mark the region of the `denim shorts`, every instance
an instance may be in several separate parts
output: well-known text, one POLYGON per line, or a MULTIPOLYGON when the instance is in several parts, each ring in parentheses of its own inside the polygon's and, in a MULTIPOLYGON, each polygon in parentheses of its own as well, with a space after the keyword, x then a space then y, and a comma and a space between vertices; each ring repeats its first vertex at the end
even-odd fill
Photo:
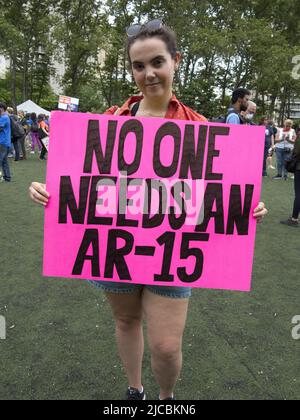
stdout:
POLYGON ((155 286, 126 283, 115 282, 103 281, 89 281, 89 283, 105 292, 120 294, 128 294, 137 292, 142 291, 144 287, 151 292, 161 296, 178 299, 182 299, 191 297, 192 292, 192 288, 188 287, 164 286, 155 286))

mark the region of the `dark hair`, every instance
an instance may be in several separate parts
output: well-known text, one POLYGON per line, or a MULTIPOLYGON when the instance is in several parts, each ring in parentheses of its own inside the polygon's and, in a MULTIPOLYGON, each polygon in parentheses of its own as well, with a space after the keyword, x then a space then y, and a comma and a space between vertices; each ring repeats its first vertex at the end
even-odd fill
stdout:
POLYGON ((38 117, 38 121, 43 121, 44 119, 44 115, 43 114, 39 114, 38 117))
POLYGON ((30 118, 31 116, 31 120, 36 120, 37 118, 37 117, 36 113, 31 113, 30 118))
POLYGON ((173 59, 175 59, 177 51, 177 40, 175 32, 172 29, 165 25, 163 25, 160 29, 153 30, 146 28, 142 28, 140 32, 135 36, 127 38, 126 44, 126 48, 128 60, 131 66, 130 49, 134 43, 138 40, 142 40, 155 37, 161 39, 166 45, 168 51, 173 59))
POLYGON ((247 89, 243 88, 239 88, 235 90, 232 95, 232 104, 235 104, 238 100, 239 98, 243 99, 246 95, 251 95, 251 92, 247 89))
POLYGON ((1 102, 0 104, 0 108, 4 109, 5 112, 7 109, 7 105, 6 104, 1 102))
POLYGON ((268 119, 267 116, 262 116, 260 119, 260 124, 263 125, 264 125, 264 121, 267 120, 268 123, 268 119))

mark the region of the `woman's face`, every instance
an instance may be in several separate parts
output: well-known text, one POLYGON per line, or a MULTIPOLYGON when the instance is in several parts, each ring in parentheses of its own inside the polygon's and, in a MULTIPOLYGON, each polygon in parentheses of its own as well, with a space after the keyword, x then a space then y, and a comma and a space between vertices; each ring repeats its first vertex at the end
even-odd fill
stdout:
POLYGON ((175 72, 178 68, 180 60, 180 54, 178 53, 175 59, 173 59, 167 48, 165 42, 158 38, 155 37, 142 40, 138 40, 130 47, 130 57, 132 65, 132 73, 137 86, 144 96, 150 98, 169 98, 170 94, 172 94, 172 86, 175 72))

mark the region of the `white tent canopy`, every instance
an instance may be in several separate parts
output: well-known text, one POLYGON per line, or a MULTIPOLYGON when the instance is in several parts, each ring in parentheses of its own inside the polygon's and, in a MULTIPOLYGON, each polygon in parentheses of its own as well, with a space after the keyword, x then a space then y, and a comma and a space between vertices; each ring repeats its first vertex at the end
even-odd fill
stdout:
POLYGON ((37 115, 42 114, 46 114, 44 115, 50 116, 50 112, 44 109, 33 102, 34 101, 29 100, 17 106, 17 111, 22 111, 25 113, 36 113, 37 115))

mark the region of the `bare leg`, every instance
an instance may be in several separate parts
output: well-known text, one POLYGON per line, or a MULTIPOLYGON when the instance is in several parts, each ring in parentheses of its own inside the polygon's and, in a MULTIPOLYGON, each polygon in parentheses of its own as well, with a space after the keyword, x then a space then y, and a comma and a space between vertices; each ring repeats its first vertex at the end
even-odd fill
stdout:
POLYGON ((174 389, 182 368, 182 339, 186 321, 189 299, 177 299, 164 297, 153 293, 144 288, 143 303, 143 307, 147 320, 148 336, 153 372, 160 387, 160 398, 164 399, 172 396, 174 389))
POLYGON ((119 353, 128 378, 128 382, 129 386, 141 390, 142 386, 141 376, 142 374, 142 362, 144 350, 144 344, 142 320, 143 320, 142 311, 142 305, 141 292, 136 293, 126 294, 105 293, 112 309, 116 324, 116 336, 119 353))
POLYGON ((275 167, 273 167, 273 159, 272 157, 268 157, 267 160, 267 165, 268 169, 275 169, 275 167))

